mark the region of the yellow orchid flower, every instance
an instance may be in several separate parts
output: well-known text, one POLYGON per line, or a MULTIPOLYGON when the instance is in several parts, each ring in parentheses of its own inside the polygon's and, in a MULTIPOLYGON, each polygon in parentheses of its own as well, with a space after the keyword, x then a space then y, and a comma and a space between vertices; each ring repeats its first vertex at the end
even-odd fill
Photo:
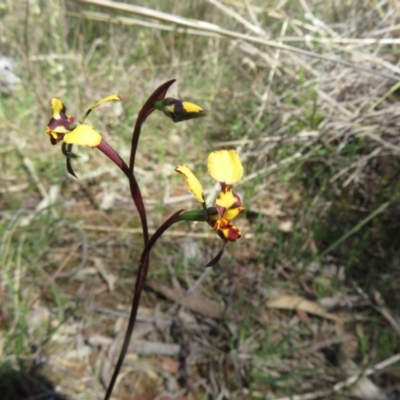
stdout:
POLYGON ((96 147, 101 143, 102 137, 92 126, 84 123, 86 117, 90 114, 93 109, 106 102, 113 101, 119 101, 122 99, 117 95, 111 95, 104 98, 89 108, 81 120, 76 125, 74 117, 70 116, 66 114, 66 107, 59 98, 53 98, 51 104, 53 111, 53 115, 48 124, 46 132, 50 137, 51 143, 55 144, 62 140, 69 145, 75 144, 83 146, 96 147))
POLYGON ((215 207, 207 208, 205 204, 202 185, 190 169, 185 165, 179 165, 174 170, 184 176, 187 186, 197 200, 202 204, 206 214, 206 220, 219 235, 226 241, 235 241, 241 237, 241 233, 237 227, 230 223, 239 213, 243 211, 242 202, 239 196, 233 192, 232 185, 240 180, 243 175, 243 168, 239 156, 235 150, 219 150, 211 153, 208 158, 208 171, 213 178, 221 183, 221 191, 216 200, 215 207))
POLYGON ((95 147, 104 153, 115 163, 121 168, 125 168, 124 162, 111 146, 110 146, 103 140, 101 135, 90 125, 83 123, 92 110, 104 103, 110 101, 121 101, 119 95, 111 95, 102 99, 89 108, 81 120, 75 123, 75 118, 66 114, 67 109, 60 99, 56 98, 52 99, 51 103, 53 114, 47 126, 46 132, 50 137, 51 144, 54 145, 63 140, 62 149, 63 153, 66 157, 67 161, 67 169, 70 174, 76 177, 72 167, 71 160, 75 156, 72 152, 72 148, 74 144, 82 146, 95 147))

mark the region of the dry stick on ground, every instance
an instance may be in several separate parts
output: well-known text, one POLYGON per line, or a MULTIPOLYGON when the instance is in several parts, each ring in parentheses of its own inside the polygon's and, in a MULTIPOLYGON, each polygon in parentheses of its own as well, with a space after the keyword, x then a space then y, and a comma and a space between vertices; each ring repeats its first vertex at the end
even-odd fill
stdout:
MULTIPOLYGON (((179 16, 147 8, 106 0, 71 0, 77 3, 97 6, 109 9, 115 11, 125 12, 174 24, 206 32, 212 32, 226 38, 248 41, 287 51, 296 53, 313 58, 317 58, 322 60, 344 65, 352 68, 358 70, 381 76, 393 80, 400 80, 400 75, 393 75, 389 73, 372 70, 350 62, 337 58, 333 58, 316 53, 280 43, 275 41, 236 32, 225 29, 215 24, 203 21, 184 18, 179 16)), ((385 67, 398 68, 393 65, 386 63, 385 67)), ((381 60, 368 55, 369 60, 381 60)))

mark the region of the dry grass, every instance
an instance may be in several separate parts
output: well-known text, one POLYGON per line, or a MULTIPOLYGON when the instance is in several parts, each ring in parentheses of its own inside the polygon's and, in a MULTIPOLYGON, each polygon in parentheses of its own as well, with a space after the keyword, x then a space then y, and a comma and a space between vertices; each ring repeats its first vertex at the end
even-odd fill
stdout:
POLYGON ((144 128, 137 163, 137 176, 144 194, 152 230, 176 209, 195 206, 180 179, 173 174, 174 166, 185 161, 197 170, 212 197, 214 190, 204 167, 208 151, 217 148, 236 148, 245 162, 246 175, 239 189, 248 213, 238 221, 244 238, 231 246, 217 267, 203 271, 199 266, 219 249, 220 241, 202 225, 182 225, 169 232, 153 252, 150 276, 131 347, 113 398, 118 399, 352 399, 395 399, 400 396, 399 235, 399 79, 400 9, 397 1, 290 0, 279 2, 250 0, 138 1, 134 5, 103 1, 49 1, 21 2, 0 2, 0 50, 16 59, 22 83, 14 95, 0 98, 0 155, 2 170, 0 193, 0 389, 7 399, 101 399, 112 371, 126 323, 142 241, 137 215, 132 206, 126 179, 96 151, 82 149, 74 165, 80 179, 68 178, 60 147, 51 147, 44 133, 50 115, 49 102, 54 95, 63 99, 72 115, 82 115, 88 106, 107 94, 118 93, 123 99, 122 105, 111 104, 94 111, 89 119, 127 159, 130 136, 138 109, 149 94, 163 81, 178 78, 170 94, 198 103, 210 112, 208 118, 175 125, 154 114, 144 128))

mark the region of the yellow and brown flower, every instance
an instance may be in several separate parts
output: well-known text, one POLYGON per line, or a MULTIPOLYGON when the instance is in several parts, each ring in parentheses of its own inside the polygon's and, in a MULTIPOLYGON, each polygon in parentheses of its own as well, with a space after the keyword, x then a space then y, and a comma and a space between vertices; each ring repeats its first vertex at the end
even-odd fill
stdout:
POLYGON ((82 146, 96 147, 111 159, 118 166, 123 169, 127 167, 121 158, 107 142, 103 140, 101 135, 90 125, 83 123, 92 110, 104 103, 110 101, 121 101, 119 95, 111 95, 102 99, 91 107, 90 107, 81 120, 75 123, 75 118, 66 114, 67 109, 60 99, 56 98, 52 99, 51 103, 53 114, 47 126, 46 132, 50 137, 51 144, 55 145, 62 140, 62 150, 67 160, 67 169, 70 174, 76 177, 71 164, 71 159, 75 156, 72 152, 72 148, 74 144, 82 146))
POLYGON ((111 95, 102 99, 88 109, 81 121, 75 124, 75 118, 66 114, 67 109, 60 99, 56 98, 53 98, 51 103, 53 114, 48 124, 46 132, 50 137, 51 142, 53 145, 58 143, 59 141, 63 141, 67 144, 74 144, 83 146, 96 147, 100 144, 102 137, 92 126, 84 123, 86 117, 90 114, 93 109, 106 102, 113 101, 121 101, 120 97, 117 95, 111 95))
POLYGON ((208 170, 211 176, 221 184, 221 191, 215 202, 215 207, 206 208, 202 185, 190 169, 185 165, 179 165, 174 170, 184 176, 189 189, 197 200, 201 203, 206 214, 206 220, 224 241, 235 241, 241 237, 241 232, 237 227, 231 224, 231 221, 240 213, 244 210, 241 199, 233 190, 232 185, 240 180, 243 174, 243 168, 239 156, 235 150, 219 150, 211 153, 208 158, 208 170))

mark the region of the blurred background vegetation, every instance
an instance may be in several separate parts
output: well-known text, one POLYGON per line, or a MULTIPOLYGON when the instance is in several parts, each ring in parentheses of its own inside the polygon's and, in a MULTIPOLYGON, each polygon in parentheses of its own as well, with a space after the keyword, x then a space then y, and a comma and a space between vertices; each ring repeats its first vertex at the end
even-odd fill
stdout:
POLYGON ((209 117, 175 125, 160 114, 151 115, 142 133, 136 169, 153 229, 177 209, 198 207, 173 169, 182 162, 191 166, 208 189, 214 185, 206 170, 207 154, 214 149, 235 148, 245 164, 245 177, 237 187, 247 211, 237 222, 244 238, 231 245, 217 267, 205 270, 199 267, 219 250, 220 240, 203 225, 182 224, 165 236, 153 253, 148 284, 142 300, 138 326, 114 396, 118 399, 398 399, 400 395, 400 267, 400 179, 399 95, 400 65, 400 7, 397 0, 272 0, 114 1, 1 0, 0 5, 0 55, 13 59, 20 84, 0 97, 0 365, 0 390, 5 399, 101 399, 114 365, 126 323, 142 241, 137 214, 131 202, 126 179, 99 151, 81 148, 74 164, 79 180, 68 176, 60 146, 51 146, 45 130, 51 115, 50 98, 61 97, 71 114, 79 118, 89 106, 108 94, 119 93, 123 103, 105 105, 91 113, 90 121, 126 159, 129 155, 130 139, 138 110, 155 88, 172 77, 178 79, 168 94, 203 106, 209 117), (366 370, 368 378, 358 379, 366 370))

